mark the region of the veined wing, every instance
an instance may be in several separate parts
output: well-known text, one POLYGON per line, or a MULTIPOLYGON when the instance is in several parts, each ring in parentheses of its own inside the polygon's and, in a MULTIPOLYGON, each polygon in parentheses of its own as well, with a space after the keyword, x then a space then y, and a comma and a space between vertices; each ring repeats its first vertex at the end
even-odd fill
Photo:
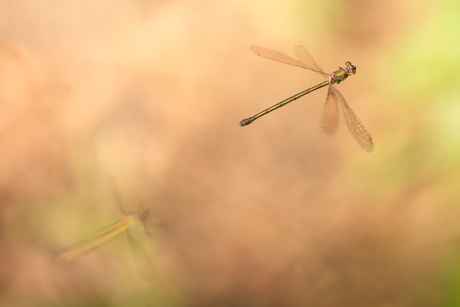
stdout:
POLYGON ((360 146, 368 152, 372 152, 374 147, 372 139, 370 135, 366 129, 349 106, 343 97, 337 89, 332 85, 330 85, 330 89, 335 95, 339 105, 342 112, 343 118, 348 129, 360 146))
POLYGON ((294 52, 298 60, 299 60, 306 65, 306 66, 311 68, 311 69, 321 73, 324 77, 328 77, 328 74, 325 73, 323 69, 319 66, 313 58, 304 47, 303 45, 295 45, 294 48, 294 52))
POLYGON ((338 107, 337 96, 332 86, 329 86, 329 88, 323 112, 322 127, 325 133, 329 134, 329 135, 333 134, 337 130, 339 118, 339 111, 338 107))
POLYGON ((253 52, 260 56, 276 61, 299 67, 304 68, 327 77, 328 75, 323 72, 322 70, 320 71, 315 68, 304 63, 287 55, 264 47, 251 45, 250 48, 253 52))

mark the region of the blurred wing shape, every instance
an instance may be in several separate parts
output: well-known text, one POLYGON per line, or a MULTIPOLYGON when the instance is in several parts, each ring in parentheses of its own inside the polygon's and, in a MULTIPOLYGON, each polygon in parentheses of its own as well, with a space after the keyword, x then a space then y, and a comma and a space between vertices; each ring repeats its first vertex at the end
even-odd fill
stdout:
POLYGON ((343 97, 337 89, 332 85, 330 85, 330 90, 333 91, 337 99, 339 105, 342 112, 343 118, 348 129, 355 139, 363 149, 369 152, 372 152, 374 147, 372 139, 370 135, 366 129, 349 106, 343 97))
POLYGON ((125 212, 125 211, 122 204, 122 199, 120 193, 120 191, 115 178, 114 176, 110 176, 108 179, 108 181, 112 195, 119 210, 123 215, 127 215, 129 213, 125 212))
POLYGON ((137 268, 140 274, 145 278, 150 280, 154 279, 157 274, 157 269, 155 266, 155 255, 151 251, 152 246, 149 245, 155 245, 151 240, 145 241, 146 240, 139 241, 140 237, 134 238, 132 233, 128 231, 126 233, 128 237, 131 249, 136 254, 136 258, 137 268))
POLYGON ((328 92, 323 112, 323 116, 322 127, 324 132, 330 135, 334 133, 337 130, 339 117, 338 113, 339 113, 337 100, 337 96, 332 86, 330 86, 328 92))
POLYGON ((310 67, 310 69, 314 70, 323 74, 323 76, 327 77, 328 76, 321 67, 317 64, 313 58, 304 47, 303 45, 295 45, 294 48, 294 52, 298 60, 299 60, 306 65, 304 66, 310 67))
POLYGON ((307 65, 307 64, 300 61, 282 53, 263 47, 259 46, 255 46, 253 45, 249 47, 253 52, 260 56, 276 61, 303 68, 307 69, 313 72, 318 73, 326 77, 329 76, 323 72, 318 70, 311 66, 307 65))

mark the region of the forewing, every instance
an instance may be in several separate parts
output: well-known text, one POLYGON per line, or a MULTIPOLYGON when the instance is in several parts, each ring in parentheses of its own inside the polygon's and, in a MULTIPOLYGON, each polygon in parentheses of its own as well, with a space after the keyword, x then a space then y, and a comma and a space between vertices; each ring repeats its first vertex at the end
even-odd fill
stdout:
POLYGON ((303 62, 284 54, 264 47, 251 45, 250 48, 253 52, 260 56, 276 61, 303 68, 307 69, 311 71, 322 75, 326 77, 327 77, 327 74, 314 68, 314 67, 310 66, 303 62))
POLYGON ((343 118, 348 129, 355 139, 359 144, 362 148, 369 152, 372 152, 374 147, 372 139, 370 135, 366 129, 349 106, 343 97, 337 89, 332 85, 330 85, 330 89, 334 92, 337 98, 338 103, 342 112, 343 118))
POLYGON ((333 134, 337 130, 339 117, 338 103, 337 102, 338 100, 336 92, 332 86, 330 86, 328 92, 323 112, 323 116, 322 127, 325 133, 329 134, 329 135, 333 134))
POLYGON ((321 73, 326 77, 328 76, 324 71, 316 62, 313 58, 304 47, 303 45, 295 45, 294 48, 294 52, 298 60, 299 60, 311 69, 317 71, 321 73))

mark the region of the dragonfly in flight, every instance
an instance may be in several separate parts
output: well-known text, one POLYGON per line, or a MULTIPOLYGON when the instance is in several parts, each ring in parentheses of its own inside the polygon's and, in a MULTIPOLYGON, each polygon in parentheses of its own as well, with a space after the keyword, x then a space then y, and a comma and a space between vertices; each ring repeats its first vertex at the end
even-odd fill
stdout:
POLYGON ((139 226, 144 226, 145 233, 149 233, 147 231, 146 225, 148 222, 149 212, 150 211, 146 210, 139 213, 136 212, 132 213, 128 213, 124 215, 121 221, 115 224, 107 229, 102 233, 94 237, 83 242, 71 249, 65 252, 61 253, 60 258, 63 262, 72 262, 85 255, 93 251, 117 236, 139 226))
POLYGON ((331 135, 337 130, 339 118, 339 108, 340 108, 343 118, 348 129, 352 135, 361 147, 368 152, 372 152, 374 147, 371 136, 345 100, 339 91, 335 88, 334 84, 338 84, 350 76, 356 73, 356 67, 350 62, 345 62, 345 68, 341 68, 329 74, 325 73, 302 45, 295 45, 294 50, 297 60, 291 57, 282 53, 264 47, 256 46, 250 46, 251 50, 258 55, 268 59, 303 68, 320 75, 327 79, 327 80, 317 85, 307 89, 280 102, 251 117, 244 119, 240 122, 240 126, 244 126, 248 125, 257 119, 297 99, 309 93, 321 88, 329 85, 329 87, 323 114, 322 127, 324 132, 331 135))
POLYGON ((83 256, 92 252, 116 237, 124 233, 128 234, 128 238, 132 244, 132 239, 130 235, 130 231, 136 228, 143 227, 145 234, 150 235, 149 226, 153 226, 149 216, 149 210, 143 210, 136 212, 125 212, 121 203, 121 197, 118 191, 119 191, 113 178, 111 178, 110 183, 112 192, 119 210, 123 215, 122 220, 107 228, 101 233, 90 238, 67 251, 60 254, 61 261, 68 263, 75 261, 83 256))

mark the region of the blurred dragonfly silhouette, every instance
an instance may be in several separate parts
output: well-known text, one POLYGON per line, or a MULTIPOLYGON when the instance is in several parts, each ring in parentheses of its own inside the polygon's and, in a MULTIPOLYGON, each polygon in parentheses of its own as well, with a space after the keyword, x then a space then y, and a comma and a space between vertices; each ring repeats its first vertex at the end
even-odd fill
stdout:
POLYGON ((148 229, 151 224, 149 217, 149 210, 145 210, 137 212, 133 212, 125 213, 121 204, 121 199, 117 189, 112 184, 112 191, 116 200, 116 203, 119 209, 123 214, 122 220, 111 226, 97 235, 60 254, 60 259, 64 262, 72 262, 87 254, 92 252, 119 235, 125 233, 127 233, 130 244, 133 245, 133 241, 130 235, 129 231, 142 226, 146 235, 151 235, 148 229))
POLYGON ((244 126, 248 125, 257 119, 297 99, 309 93, 328 85, 329 87, 323 114, 322 126, 325 133, 332 134, 337 130, 339 117, 338 110, 340 108, 343 118, 348 129, 360 146, 368 152, 372 152, 374 147, 372 139, 369 133, 349 106, 339 91, 335 88, 334 84, 338 84, 350 76, 356 73, 356 67, 350 62, 345 62, 345 68, 341 68, 329 74, 325 73, 302 45, 295 45, 294 50, 297 60, 291 57, 282 53, 264 47, 256 46, 250 46, 250 49, 256 54, 266 58, 306 69, 327 78, 327 80, 317 85, 307 89, 278 103, 251 117, 244 119, 240 122, 240 126, 244 126))

